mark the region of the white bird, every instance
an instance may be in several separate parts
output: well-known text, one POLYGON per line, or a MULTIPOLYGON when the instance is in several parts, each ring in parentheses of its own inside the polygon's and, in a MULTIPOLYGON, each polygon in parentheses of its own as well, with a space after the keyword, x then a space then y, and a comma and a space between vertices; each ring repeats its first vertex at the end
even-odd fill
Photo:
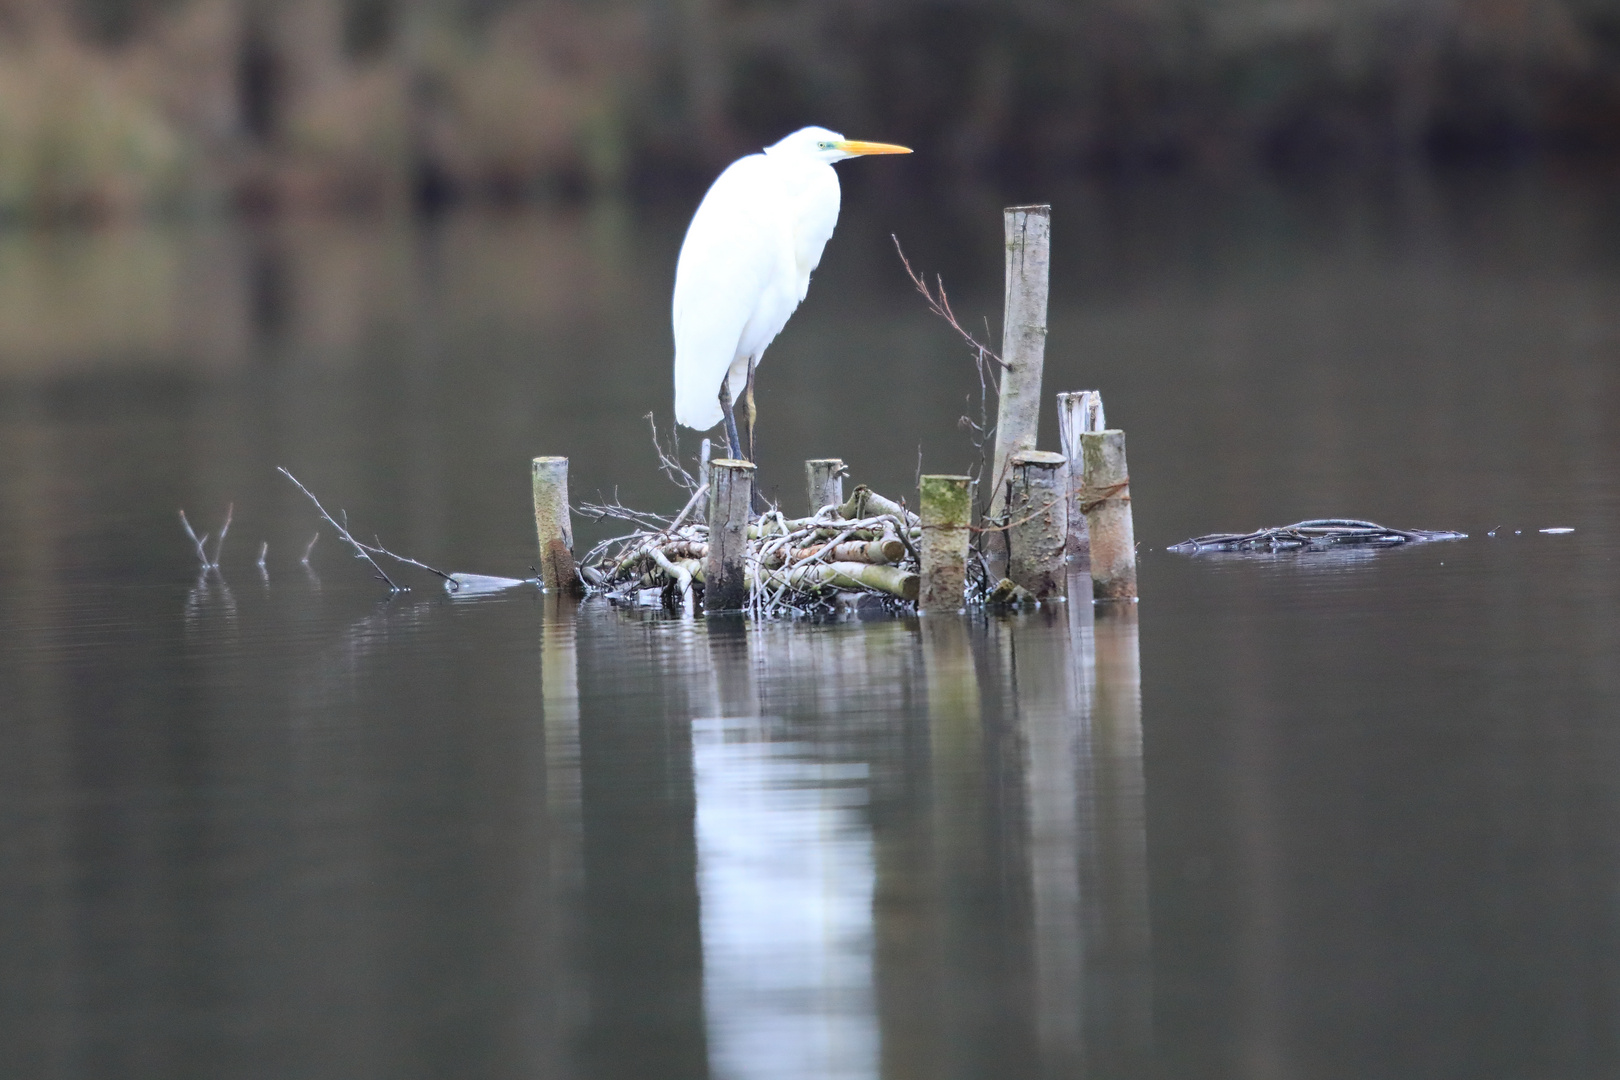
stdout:
POLYGON ((805 127, 762 151, 736 160, 714 181, 694 215, 679 254, 673 297, 675 415, 679 424, 704 431, 725 420, 732 457, 743 455, 731 404, 740 394, 746 401, 751 442, 754 422, 753 375, 763 353, 807 294, 810 278, 835 227, 840 207, 840 188, 832 163, 858 155, 911 153, 906 146, 850 140, 822 127, 805 127))

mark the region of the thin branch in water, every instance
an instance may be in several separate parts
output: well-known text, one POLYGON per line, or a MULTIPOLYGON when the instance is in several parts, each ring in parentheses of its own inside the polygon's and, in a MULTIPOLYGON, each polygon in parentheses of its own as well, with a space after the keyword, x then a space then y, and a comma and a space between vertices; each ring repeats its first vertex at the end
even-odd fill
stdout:
POLYGON ((179 516, 186 533, 193 543, 204 571, 210 569, 212 565, 206 552, 205 544, 208 538, 206 532, 200 539, 195 532, 182 508, 179 512, 179 516))
POLYGON ((268 546, 268 541, 261 541, 261 549, 257 563, 258 568, 264 569, 266 565, 268 546))
POLYGON ((300 561, 303 565, 308 566, 310 561, 311 554, 320 537, 318 530, 312 537, 307 546, 300 561))
POLYGON ((936 297, 924 278, 914 270, 904 254, 896 235, 890 234, 907 275, 925 299, 931 311, 946 322, 982 358, 989 358, 1004 370, 1010 367, 999 355, 974 337, 962 327, 951 308, 940 276, 936 275, 938 293, 936 297))
POLYGON ((668 479, 688 491, 692 491, 698 486, 698 482, 681 464, 679 458, 678 424, 671 429, 671 449, 667 452, 659 440, 654 413, 649 411, 644 418, 648 421, 656 454, 659 460, 659 467, 668 479))
POLYGON ((460 583, 451 575, 413 558, 400 555, 388 549, 381 544, 380 537, 374 536, 374 545, 358 545, 371 553, 383 555, 404 564, 414 566, 432 573, 447 582, 448 587, 451 592, 459 591, 460 583))
POLYGON ((234 510, 234 502, 228 505, 226 516, 216 541, 212 564, 216 569, 220 564, 220 554, 224 540, 232 522, 234 510))
MULTIPOLYGON (((352 537, 345 525, 341 524, 327 512, 316 496, 285 468, 278 466, 278 471, 284 475, 307 496, 316 507, 322 518, 338 530, 339 537, 355 549, 357 557, 367 561, 373 568, 381 580, 394 592, 406 591, 389 577, 363 545, 352 537)), ((340 510, 346 521, 346 511, 340 510)))

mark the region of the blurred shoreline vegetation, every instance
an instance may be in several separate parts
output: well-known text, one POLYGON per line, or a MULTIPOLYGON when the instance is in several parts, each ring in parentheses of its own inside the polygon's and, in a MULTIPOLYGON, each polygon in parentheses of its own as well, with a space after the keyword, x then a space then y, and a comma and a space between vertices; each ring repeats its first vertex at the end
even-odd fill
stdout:
POLYGON ((808 121, 927 148, 932 177, 1181 169, 1314 168, 1620 152, 1620 0, 533 0, 0 0, 0 218, 100 218, 203 209, 418 208, 448 203, 696 187, 721 163, 808 121))

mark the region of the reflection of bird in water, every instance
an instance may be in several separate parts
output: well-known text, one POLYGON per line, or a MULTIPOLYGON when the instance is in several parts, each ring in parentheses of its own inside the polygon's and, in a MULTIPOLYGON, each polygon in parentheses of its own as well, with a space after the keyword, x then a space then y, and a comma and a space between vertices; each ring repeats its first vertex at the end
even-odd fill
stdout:
POLYGON ((704 431, 724 420, 732 457, 743 456, 732 404, 740 391, 746 403, 751 451, 754 427, 753 374, 764 351, 806 295, 810 277, 835 226, 840 206, 840 189, 832 163, 857 155, 911 153, 905 146, 849 140, 824 128, 806 127, 760 152, 734 161, 713 183, 692 219, 679 256, 673 299, 675 415, 680 424, 704 431))

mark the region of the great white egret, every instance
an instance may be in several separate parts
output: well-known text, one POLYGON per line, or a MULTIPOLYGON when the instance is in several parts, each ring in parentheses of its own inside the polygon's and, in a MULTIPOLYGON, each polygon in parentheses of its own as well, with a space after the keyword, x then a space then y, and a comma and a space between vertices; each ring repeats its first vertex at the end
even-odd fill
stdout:
POLYGON ((751 445, 754 426, 753 375, 763 353, 807 294, 810 278, 835 227, 840 207, 840 188, 832 163, 858 155, 911 153, 906 146, 851 140, 822 127, 805 127, 762 151, 736 160, 714 181, 694 215, 679 254, 673 297, 675 418, 681 425, 704 431, 724 420, 732 457, 743 456, 732 405, 741 391, 747 407, 751 445))

